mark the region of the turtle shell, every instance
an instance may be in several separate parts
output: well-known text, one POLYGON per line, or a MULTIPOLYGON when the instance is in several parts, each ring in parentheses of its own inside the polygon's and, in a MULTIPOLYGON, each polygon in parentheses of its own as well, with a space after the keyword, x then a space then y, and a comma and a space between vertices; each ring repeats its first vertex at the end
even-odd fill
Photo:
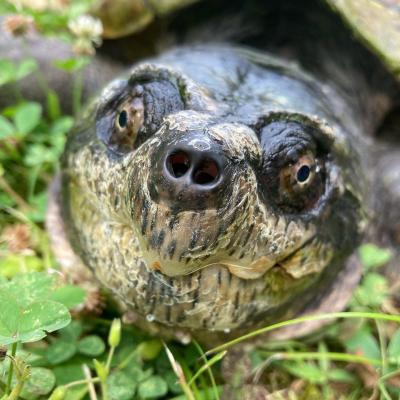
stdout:
POLYGON ((140 31, 146 27, 157 17, 168 15, 170 13, 189 4, 193 3, 198 0, 159 0, 155 1, 135 0, 99 0, 92 3, 91 13, 95 16, 101 19, 104 29, 103 37, 108 38, 116 38, 129 35, 140 31))
MULTIPOLYGON (((396 0, 325 0, 335 13, 339 13, 353 31, 356 36, 381 59, 384 65, 400 80, 400 3, 396 0)), ((93 3, 91 13, 102 20, 105 38, 118 38, 139 32, 145 28, 158 17, 163 17, 200 0, 164 0, 160 1, 128 0, 113 1, 109 0, 98 0, 93 3)))
POLYGON ((354 32, 373 52, 375 52, 389 70, 395 75, 398 80, 400 79, 400 4, 398 0, 326 0, 333 10, 339 13, 354 32))

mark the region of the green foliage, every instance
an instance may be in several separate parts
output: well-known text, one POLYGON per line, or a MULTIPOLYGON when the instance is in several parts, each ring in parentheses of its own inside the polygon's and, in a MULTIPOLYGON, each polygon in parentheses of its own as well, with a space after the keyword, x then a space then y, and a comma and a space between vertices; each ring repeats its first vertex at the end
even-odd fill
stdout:
POLYGON ((381 354, 379 344, 376 338, 372 333, 371 329, 368 325, 364 325, 358 330, 349 338, 344 343, 346 348, 350 353, 354 353, 361 354, 369 358, 374 359, 379 359, 381 354))
POLYGON ((121 328, 122 324, 120 319, 114 319, 111 325, 111 326, 108 338, 108 342, 109 346, 115 348, 119 346, 121 339, 121 328))
POLYGON ((105 344, 104 342, 99 336, 95 335, 91 335, 84 338, 78 342, 78 351, 82 354, 92 357, 96 357, 99 356, 104 353, 105 349, 105 344))
POLYGON ((71 309, 83 303, 86 297, 86 293, 83 288, 72 285, 65 285, 56 289, 51 295, 51 299, 62 304, 67 308, 71 309))
POLYGON ((49 394, 53 388, 55 384, 55 378, 54 373, 49 369, 43 368, 37 367, 39 368, 31 368, 31 374, 30 379, 28 379, 23 388, 21 394, 22 397, 28 400, 32 399, 36 399, 42 396, 45 396, 49 394))
POLYGON ((32 273, 19 276, 10 281, 3 282, 0 286, 0 302, 3 306, 0 315, 0 345, 7 345, 17 342, 29 342, 39 340, 45 337, 47 332, 51 332, 62 328, 70 323, 70 316, 68 310, 63 304, 53 301, 51 297, 54 290, 54 281, 50 276, 39 273, 32 273))
POLYGON ((162 344, 160 340, 149 340, 151 341, 147 341, 143 342, 139 345, 137 350, 139 355, 143 360, 147 360, 147 361, 156 359, 160 352, 162 348, 162 344))
POLYGON ((5 117, 1 116, 0 117, 0 139, 4 139, 5 138, 13 135, 15 131, 15 129, 11 122, 8 121, 5 117))
POLYGON ((85 67, 90 61, 90 59, 86 57, 82 57, 78 58, 73 58, 62 60, 58 60, 54 62, 54 65, 58 68, 66 72, 73 72, 78 71, 85 67))
POLYGON ((77 351, 77 347, 75 343, 70 342, 62 340, 57 340, 48 347, 45 355, 48 361, 51 365, 55 365, 60 364, 70 359, 75 355, 77 351))
POLYGON ((41 271, 43 268, 43 260, 40 258, 32 255, 10 254, 1 259, 0 260, 0 276, 11 278, 19 274, 24 273, 30 271, 41 271))
POLYGON ((382 249, 373 244, 370 243, 362 245, 359 249, 360 258, 364 271, 364 277, 361 283, 355 292, 353 297, 352 306, 361 309, 377 309, 382 305, 384 301, 388 299, 390 295, 390 289, 386 277, 376 272, 377 269, 389 262, 392 257, 392 252, 388 249, 382 249))
POLYGON ((346 371, 342 369, 335 368, 329 369, 322 369, 321 365, 317 365, 313 363, 301 361, 303 362, 296 362, 298 363, 288 362, 282 364, 283 368, 293 375, 305 380, 311 383, 316 384, 320 384, 325 385, 331 382, 350 382, 354 379, 352 375, 346 371))
MULTIPOLYGON (((49 394, 55 384, 56 379, 53 370, 40 366, 29 368, 28 362, 33 364, 38 361, 38 357, 31 356, 17 350, 17 343, 25 343, 34 342, 45 338, 48 332, 56 331, 68 325, 71 319, 68 309, 63 303, 66 293, 62 286, 58 286, 55 277, 44 273, 33 272, 22 275, 16 275, 13 279, 9 280, 4 277, 0 279, 0 302, 2 306, 0 314, 0 346, 13 345, 9 358, 0 360, 0 389, 5 387, 5 393, 10 395, 10 399, 20 395, 27 400, 40 398, 49 394), (1 382, 2 376, 7 376, 7 383, 1 382)), ((69 296, 66 302, 69 306, 75 306, 84 300, 82 289, 69 286, 68 291, 69 296)), ((61 358, 60 346, 54 343, 48 350, 51 355, 51 364, 55 358, 61 358)), ((65 348, 62 348, 62 356, 65 357, 65 348)))
POLYGON ((23 103, 15 109, 15 113, 13 117, 16 130, 18 134, 24 136, 33 131, 34 128, 40 123, 42 112, 42 108, 40 104, 31 102, 23 103))
POLYGON ((68 3, 68 7, 56 8, 52 9, 51 7, 22 8, 19 2, 0 2, 0 14, 13 14, 17 13, 32 17, 36 25, 42 34, 50 36, 57 36, 66 40, 70 40, 70 34, 67 27, 69 21, 87 12, 93 0, 70 0, 68 3))
POLYGON ((388 348, 388 354, 389 358, 394 360, 397 364, 399 367, 400 365, 400 329, 398 329, 392 336, 389 343, 388 348))
POLYGON ((138 391, 139 396, 144 399, 149 399, 162 397, 167 394, 168 390, 168 385, 162 377, 158 376, 153 376, 139 384, 138 391))
POLYGON ((105 351, 105 344, 102 338, 96 335, 87 335, 80 338, 83 331, 83 325, 78 321, 74 321, 69 326, 60 332, 59 338, 50 344, 46 349, 45 356, 50 365, 57 365, 62 364, 74 358, 74 356, 79 354, 88 357, 88 362, 90 362, 91 358, 101 356, 105 351))
POLYGON ((386 278, 381 275, 376 273, 370 272, 364 278, 361 284, 356 290, 354 294, 354 299, 353 301, 354 305, 359 305, 363 307, 372 307, 370 308, 379 307, 389 296, 389 286, 386 278))
POLYGON ((49 398, 49 400, 64 400, 67 394, 67 389, 63 386, 58 386, 53 392, 49 398))
POLYGON ((19 63, 16 63, 11 60, 7 59, 0 59, 0 85, 8 84, 14 82, 18 81, 35 72, 39 68, 37 63, 34 59, 28 58, 19 63))
POLYGON ((131 400, 134 396, 136 392, 137 382, 129 374, 125 372, 118 371, 111 374, 107 379, 107 385, 109 392, 109 396, 110 400, 131 400))
POLYGON ((382 249, 371 243, 361 245, 359 251, 361 262, 365 270, 367 271, 378 268, 386 264, 393 257, 392 252, 388 249, 382 249))

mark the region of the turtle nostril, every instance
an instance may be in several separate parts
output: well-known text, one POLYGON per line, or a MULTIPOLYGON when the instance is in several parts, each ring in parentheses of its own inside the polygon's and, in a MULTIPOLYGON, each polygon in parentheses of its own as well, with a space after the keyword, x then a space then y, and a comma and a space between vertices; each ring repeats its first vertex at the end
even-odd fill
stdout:
POLYGON ((190 167, 190 160, 188 156, 185 152, 181 151, 178 151, 168 156, 167 161, 167 167, 169 171, 172 175, 173 177, 178 178, 184 176, 189 169, 190 167))
POLYGON ((193 174, 193 179, 194 183, 201 185, 205 185, 210 184, 214 182, 218 179, 219 175, 219 169, 217 165, 214 161, 210 160, 205 160, 196 168, 193 174))

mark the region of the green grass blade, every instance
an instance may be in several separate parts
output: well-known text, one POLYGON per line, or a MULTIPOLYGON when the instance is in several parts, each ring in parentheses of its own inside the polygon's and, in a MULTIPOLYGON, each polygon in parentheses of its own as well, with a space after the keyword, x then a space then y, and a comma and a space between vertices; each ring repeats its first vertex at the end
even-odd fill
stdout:
POLYGON ((368 312, 338 312, 336 313, 328 313, 310 316, 306 316, 284 321, 261 328, 214 348, 206 352, 206 355, 208 355, 220 352, 232 346, 265 333, 281 328, 305 322, 329 319, 348 318, 360 318, 390 321, 400 323, 400 316, 380 313, 368 312))
POLYGON ((227 351, 223 351, 217 354, 209 360, 208 359, 207 363, 202 366, 195 374, 190 380, 188 383, 188 385, 190 385, 203 373, 207 370, 211 368, 212 366, 213 365, 219 361, 226 355, 227 351))
POLYGON ((357 355, 337 352, 326 352, 322 353, 318 352, 280 352, 274 353, 270 352, 264 354, 270 356, 271 361, 282 360, 320 360, 327 359, 331 361, 340 361, 352 363, 368 364, 371 365, 382 366, 382 361, 378 359, 369 358, 364 356, 357 355))
MULTIPOLYGON (((214 399, 216 400, 220 400, 220 398, 215 379, 212 369, 213 368, 208 368, 208 373, 212 386, 212 387, 214 394, 214 399)), ((193 342, 196 348, 199 352, 201 356, 201 357, 206 364, 208 361, 204 352, 199 343, 195 340, 193 340, 193 342)))

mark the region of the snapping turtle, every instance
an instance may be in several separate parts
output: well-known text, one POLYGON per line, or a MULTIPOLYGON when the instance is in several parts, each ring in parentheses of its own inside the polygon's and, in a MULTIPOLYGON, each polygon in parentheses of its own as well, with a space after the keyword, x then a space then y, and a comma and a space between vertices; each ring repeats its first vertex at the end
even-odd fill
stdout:
MULTIPOLYGON (((373 53, 356 40, 341 19, 320 0, 298 2, 250 2, 235 13, 240 2, 200 2, 171 19, 167 28, 179 46, 138 63, 108 85, 93 101, 69 136, 50 204, 48 226, 54 240, 56 253, 72 276, 93 274, 127 309, 135 313, 136 323, 147 329, 168 336, 187 333, 203 341, 224 340, 268 323, 309 312, 340 310, 345 306, 360 275, 360 267, 353 253, 365 234, 399 248, 398 209, 400 178, 399 150, 393 143, 388 147, 373 140, 384 118, 398 102, 399 87, 395 78, 373 53), (227 45, 208 40, 206 30, 216 33, 227 19, 244 22, 238 32, 223 38, 227 45), (383 231, 376 209, 392 213, 383 231), (212 22, 204 12, 225 5, 223 17, 217 11, 212 22), (192 44, 196 37, 203 44, 192 44)), ((307 326, 280 333, 280 337, 304 334, 316 326, 307 326)))

